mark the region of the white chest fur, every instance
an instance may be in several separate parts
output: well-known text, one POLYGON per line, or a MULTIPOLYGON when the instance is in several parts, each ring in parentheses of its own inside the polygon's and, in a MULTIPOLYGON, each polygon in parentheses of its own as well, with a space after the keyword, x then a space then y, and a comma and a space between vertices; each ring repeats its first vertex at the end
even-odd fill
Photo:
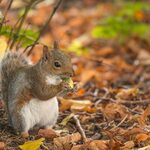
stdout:
POLYGON ((46 101, 42 101, 34 98, 35 99, 30 100, 30 102, 23 107, 21 111, 22 117, 23 115, 23 121, 24 119, 26 129, 24 130, 28 130, 35 126, 35 125, 49 127, 47 126, 52 126, 56 123, 58 116, 58 102, 56 97, 55 97, 46 101))
POLYGON ((58 76, 49 75, 47 76, 46 77, 46 81, 47 85, 57 85, 61 83, 62 81, 62 79, 58 76))

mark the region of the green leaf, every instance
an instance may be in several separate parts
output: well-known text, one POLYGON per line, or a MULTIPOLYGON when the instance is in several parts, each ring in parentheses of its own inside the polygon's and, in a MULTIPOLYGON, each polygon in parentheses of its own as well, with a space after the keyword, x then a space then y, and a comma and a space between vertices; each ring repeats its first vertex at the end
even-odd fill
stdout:
POLYGON ((73 80, 70 78, 65 78, 63 79, 67 84, 68 82, 68 84, 71 89, 73 89, 74 85, 73 80))
POLYGON ((15 41, 20 41, 22 42, 22 46, 25 47, 29 45, 33 44, 33 43, 37 37, 39 33, 34 31, 35 30, 30 29, 24 30, 23 28, 17 36, 14 30, 12 34, 11 31, 12 33, 12 27, 10 26, 3 26, 0 34, 6 36, 6 37, 10 37, 11 35, 11 38, 17 40, 15 41))
POLYGON ((81 55, 87 54, 89 50, 88 49, 88 48, 83 47, 82 43, 78 40, 77 39, 75 40, 69 45, 68 50, 74 52, 78 55, 80 56, 81 55))
POLYGON ((92 37, 97 38, 102 38, 106 39, 115 38, 117 36, 117 32, 111 27, 107 26, 98 26, 94 28, 91 33, 92 35, 92 37))
POLYGON ((150 5, 148 3, 138 2, 124 2, 126 3, 122 3, 122 8, 121 8, 119 12, 118 10, 118 15, 123 16, 125 16, 132 17, 136 11, 145 10, 150 10, 150 5))

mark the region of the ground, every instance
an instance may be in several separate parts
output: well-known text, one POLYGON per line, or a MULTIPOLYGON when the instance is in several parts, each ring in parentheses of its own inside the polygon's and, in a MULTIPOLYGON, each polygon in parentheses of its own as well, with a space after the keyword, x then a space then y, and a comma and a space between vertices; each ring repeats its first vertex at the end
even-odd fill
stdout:
MULTIPOLYGON (((100 38, 93 38, 90 34, 95 25, 99 23, 101 19, 115 11, 116 7, 113 3, 94 0, 86 0, 82 1, 67 1, 62 4, 60 9, 55 15, 49 27, 43 34, 40 42, 49 45, 56 39, 60 42, 60 47, 67 50, 72 58, 73 67, 75 71, 75 75, 73 78, 74 83, 77 85, 77 89, 63 98, 61 96, 59 99, 60 112, 58 121, 53 130, 60 132, 60 137, 64 137, 66 138, 59 139, 56 134, 53 138, 51 131, 43 131, 46 135, 41 134, 45 137, 44 145, 41 146, 41 149, 77 150, 87 149, 94 150, 117 150, 121 149, 125 150, 144 147, 150 145, 149 123, 150 107, 150 55, 150 43, 149 39, 141 38, 137 35, 133 36, 128 36, 123 43, 119 43, 119 39, 107 40, 100 38)), ((22 145, 26 141, 33 141, 42 137, 38 134, 38 130, 31 131, 31 135, 28 139, 24 139, 19 136, 14 134, 8 124, 6 114, 3 105, 0 105, 0 142, 4 142, 8 150, 19 149, 17 145, 22 145)), ((41 27, 44 21, 43 20, 51 8, 53 6, 44 4, 35 9, 27 18, 26 23, 30 23, 35 27, 41 27)), ((37 45, 31 57, 33 62, 37 62, 41 55, 41 46, 37 45)), ((17 8, 15 8, 9 15, 9 19, 13 22, 12 18, 16 17, 17 8)), ((5 4, 0 7, 4 8, 5 4)))

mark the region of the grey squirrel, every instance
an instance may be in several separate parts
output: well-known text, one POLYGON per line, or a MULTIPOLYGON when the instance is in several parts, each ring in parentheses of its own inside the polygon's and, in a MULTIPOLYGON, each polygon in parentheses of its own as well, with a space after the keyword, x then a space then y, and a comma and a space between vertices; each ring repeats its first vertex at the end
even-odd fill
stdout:
POLYGON ((10 51, 7 53, 5 55, 1 62, 1 67, 2 89, 2 98, 4 101, 8 115, 9 124, 15 129, 15 131, 20 133, 24 137, 28 137, 29 135, 28 131, 36 125, 37 126, 42 127, 49 128, 55 124, 57 120, 59 111, 58 110, 58 103, 56 98, 59 93, 66 89, 70 89, 69 88, 68 84, 62 79, 69 78, 73 75, 73 71, 71 62, 71 58, 67 54, 55 47, 51 50, 48 49, 48 47, 44 46, 43 51, 43 55, 37 64, 33 65, 29 64, 26 57, 22 53, 10 51))

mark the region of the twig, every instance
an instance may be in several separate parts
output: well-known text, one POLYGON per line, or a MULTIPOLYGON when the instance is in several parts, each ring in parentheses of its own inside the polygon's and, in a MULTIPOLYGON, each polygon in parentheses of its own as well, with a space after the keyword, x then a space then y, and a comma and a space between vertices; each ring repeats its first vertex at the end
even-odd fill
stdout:
POLYGON ((103 97, 99 99, 95 102, 94 106, 97 107, 100 103, 109 102, 109 101, 113 103, 117 103, 117 101, 111 98, 103 98, 103 97))
POLYGON ((51 13, 48 19, 44 25, 41 29, 37 38, 33 44, 33 45, 27 55, 29 56, 36 44, 39 40, 41 36, 51 21, 53 17, 60 5, 62 1, 63 0, 58 0, 51 13))
POLYGON ((125 100, 127 101, 123 100, 116 101, 116 103, 125 104, 142 104, 142 105, 146 104, 150 104, 150 99, 145 99, 147 100, 134 101, 129 101, 125 100))
POLYGON ((119 127, 121 124, 122 126, 122 124, 126 119, 128 116, 127 114, 121 121, 115 128, 119 127))
POLYGON ((10 45, 10 49, 12 49, 16 41, 16 39, 17 39, 21 29, 25 20, 25 18, 26 18, 28 13, 34 2, 34 1, 31 0, 30 2, 26 7, 23 15, 18 26, 16 33, 15 32, 16 38, 15 36, 11 44, 10 45))
POLYGON ((1 23, 0 24, 0 33, 3 25, 3 23, 4 23, 8 12, 13 2, 13 0, 11 0, 7 8, 6 9, 5 14, 4 12, 4 16, 1 23))
POLYGON ((21 19, 21 16, 16 22, 14 26, 12 27, 10 32, 7 46, 6 51, 7 51, 11 42, 12 38, 13 34, 14 36, 14 31, 16 28, 21 19))
POLYGON ((81 126, 80 122, 76 115, 74 115, 73 118, 76 123, 76 125, 82 137, 84 142, 87 142, 87 138, 83 129, 81 126))

